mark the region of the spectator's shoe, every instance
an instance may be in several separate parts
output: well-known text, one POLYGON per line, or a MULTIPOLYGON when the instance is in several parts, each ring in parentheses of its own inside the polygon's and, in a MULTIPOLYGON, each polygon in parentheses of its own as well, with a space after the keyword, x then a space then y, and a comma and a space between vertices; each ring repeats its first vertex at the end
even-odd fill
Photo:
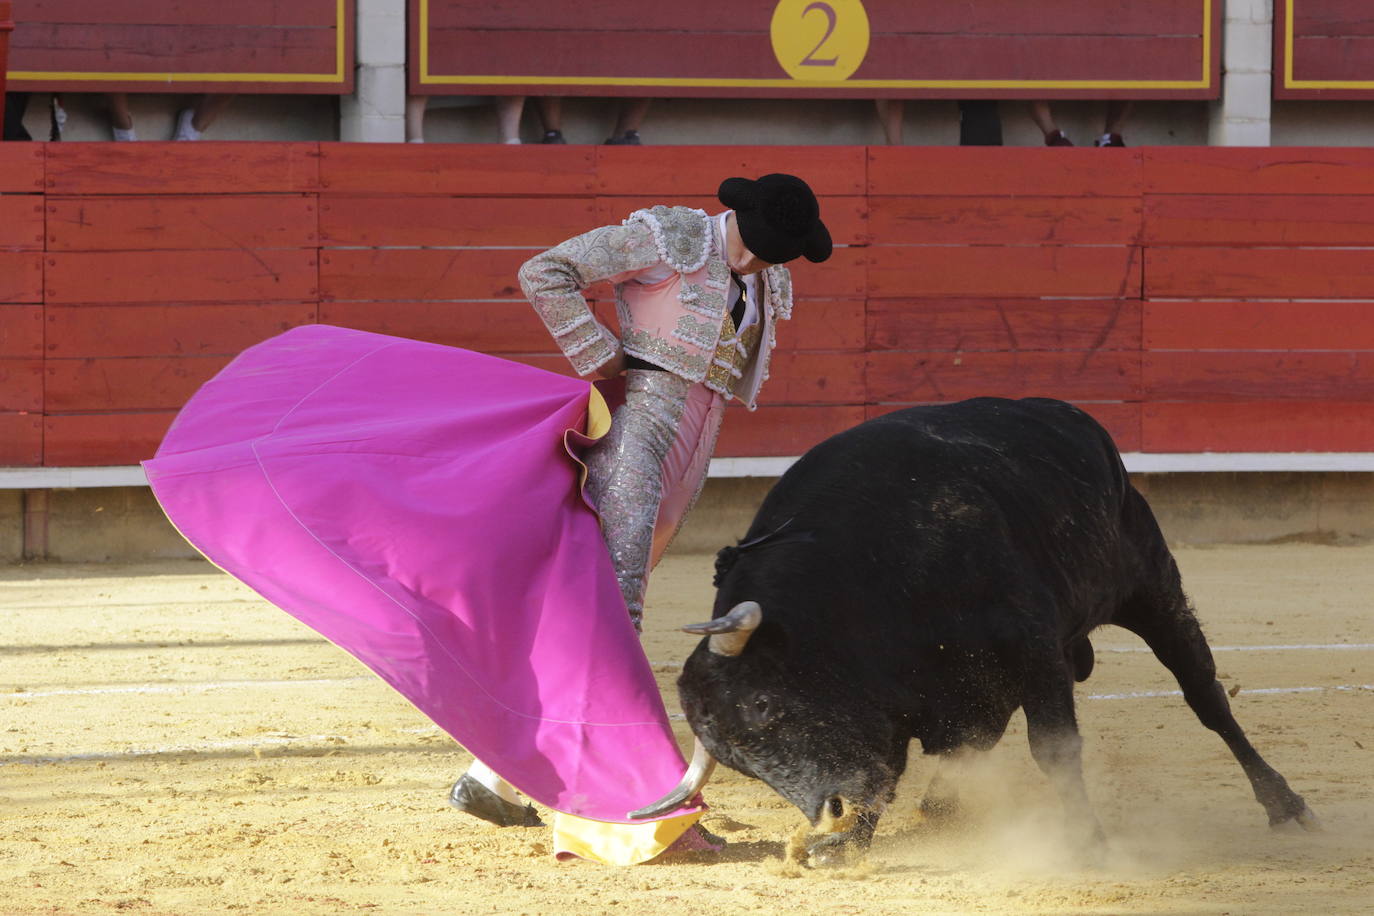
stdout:
POLYGON ((604 145, 641 145, 641 139, 638 130, 627 130, 619 136, 612 136, 605 141, 604 145))
POLYGON ((116 127, 112 127, 113 137, 114 141, 125 142, 136 141, 137 139, 135 128, 124 129, 116 127))
POLYGON ((552 144, 565 145, 567 142, 560 130, 549 130, 545 132, 541 144, 552 144))
POLYGON ((1074 146, 1071 140, 1064 134, 1062 130, 1057 130, 1045 135, 1045 145, 1052 147, 1070 147, 1074 146))
POLYGON ((179 141, 196 141, 201 139, 202 132, 194 128, 193 122, 194 118, 194 109, 185 109, 179 112, 174 140, 179 141))
POLYGON ((1115 133, 1106 133, 1094 141, 1094 147, 1125 147, 1126 145, 1122 136, 1115 133))
POLYGON ((544 826, 535 808, 528 804, 523 806, 507 801, 465 773, 451 788, 448 798, 449 804, 455 808, 501 827, 540 827, 544 826))

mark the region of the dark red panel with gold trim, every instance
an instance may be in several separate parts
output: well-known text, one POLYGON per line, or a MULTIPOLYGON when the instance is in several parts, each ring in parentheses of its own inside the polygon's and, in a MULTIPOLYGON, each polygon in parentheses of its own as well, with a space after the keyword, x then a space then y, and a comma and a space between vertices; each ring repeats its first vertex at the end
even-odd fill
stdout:
POLYGON ((1374 5, 1366 0, 1275 0, 1274 71, 1274 94, 1276 98, 1374 99, 1374 5))
POLYGON ((1216 98, 1219 85, 1221 0, 1153 0, 1149 3, 1084 3, 1079 0, 967 0, 785 0, 760 4, 706 0, 686 5, 644 4, 634 0, 591 0, 576 4, 544 0, 496 5, 486 0, 411 0, 411 91, 420 95, 453 93, 666 96, 1011 98, 1216 98))
POLYGON ((224 92, 346 94, 353 92, 355 0, 234 0, 228 3, 188 3, 177 0, 14 0, 16 27, 10 40, 9 89, 17 90, 165 92, 224 92))

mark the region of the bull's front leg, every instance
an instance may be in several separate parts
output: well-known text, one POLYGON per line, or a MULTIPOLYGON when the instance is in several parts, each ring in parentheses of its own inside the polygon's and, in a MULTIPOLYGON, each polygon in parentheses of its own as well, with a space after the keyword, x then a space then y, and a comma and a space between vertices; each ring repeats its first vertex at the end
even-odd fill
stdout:
POLYGON ((836 797, 827 800, 820 827, 824 829, 825 823, 852 821, 852 825, 842 830, 830 832, 805 847, 811 864, 818 867, 845 865, 853 855, 864 855, 869 848, 883 810, 895 797, 896 783, 905 768, 907 751, 910 740, 909 736, 903 735, 893 739, 886 762, 891 781, 880 799, 880 807, 848 810, 846 800, 836 797))
POLYGON ((1088 798, 1082 772, 1082 740, 1077 727, 1073 696, 1073 677, 1060 658, 1051 663, 1030 668, 1023 706, 1027 722, 1029 744, 1033 758, 1055 787, 1064 807, 1072 840, 1081 855, 1090 861, 1099 861, 1106 844, 1106 837, 1088 798))

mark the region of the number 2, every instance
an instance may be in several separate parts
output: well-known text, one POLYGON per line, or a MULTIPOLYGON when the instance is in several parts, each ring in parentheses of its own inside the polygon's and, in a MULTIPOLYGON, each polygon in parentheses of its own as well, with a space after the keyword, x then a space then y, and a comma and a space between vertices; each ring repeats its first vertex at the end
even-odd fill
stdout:
POLYGON ((828 20, 828 26, 825 33, 817 44, 800 62, 800 66, 835 66, 838 62, 838 56, 827 59, 817 59, 813 57, 831 36, 837 24, 837 15, 832 6, 828 3, 817 0, 806 7, 801 14, 803 18, 813 10, 820 10, 828 20))

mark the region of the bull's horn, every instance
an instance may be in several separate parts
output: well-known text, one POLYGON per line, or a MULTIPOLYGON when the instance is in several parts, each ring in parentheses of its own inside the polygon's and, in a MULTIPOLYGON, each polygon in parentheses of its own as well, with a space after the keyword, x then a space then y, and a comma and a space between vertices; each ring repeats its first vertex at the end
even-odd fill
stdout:
POLYGON ((716 764, 715 760, 705 748, 698 737, 694 742, 693 754, 687 770, 678 786, 662 798, 652 804, 628 813, 627 817, 631 820, 640 820, 659 816, 675 810, 699 792, 708 780, 716 764))
POLYGON ((741 655, 752 633, 762 621, 762 607, 755 601, 746 601, 736 605, 727 615, 708 622, 683 626, 683 632, 710 636, 708 647, 713 654, 730 657, 741 655))

